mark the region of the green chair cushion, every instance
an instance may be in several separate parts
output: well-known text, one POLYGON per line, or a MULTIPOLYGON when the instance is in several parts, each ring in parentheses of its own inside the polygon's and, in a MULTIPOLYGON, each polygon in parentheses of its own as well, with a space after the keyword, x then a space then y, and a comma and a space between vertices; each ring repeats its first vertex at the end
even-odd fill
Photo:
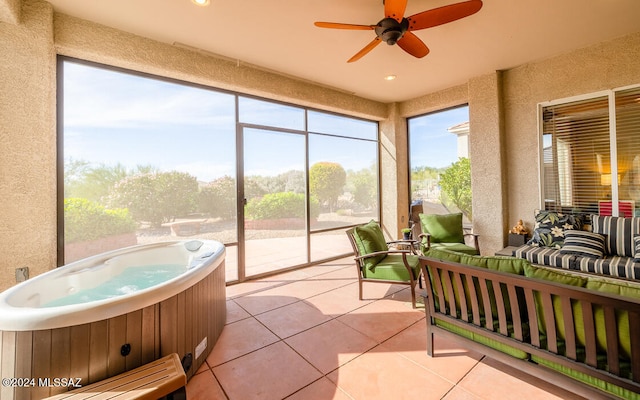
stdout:
POLYGON ((524 275, 524 267, 532 265, 526 259, 502 256, 481 256, 462 254, 460 263, 485 268, 496 271, 520 275, 524 275))
POLYGON ((532 354, 530 359, 538 364, 540 364, 557 371, 565 375, 594 387, 611 394, 619 398, 634 400, 640 400, 640 393, 635 393, 629 390, 620 387, 582 372, 577 371, 573 369, 552 361, 547 360, 532 354))
POLYGON ((588 279, 585 277, 574 274, 549 267, 544 267, 536 265, 528 263, 530 264, 524 266, 524 274, 525 276, 554 282, 573 286, 586 287, 588 279))
MULTIPOLYGON (((389 249, 381 229, 377 222, 372 220, 368 223, 354 228, 354 237, 360 256, 380 251, 386 251, 389 249)), ((363 259, 365 269, 370 270, 374 269, 376 266, 385 256, 384 254, 372 257, 363 259)))
POLYGON ((439 259, 445 261, 455 262, 459 263, 462 255, 458 252, 453 251, 443 248, 439 248, 431 247, 430 249, 426 249, 423 253, 425 256, 434 258, 439 259))
MULTIPOLYGON (((589 277, 586 287, 590 289, 605 293, 609 293, 636 299, 640 299, 640 285, 634 282, 619 281, 602 277, 589 277)), ((618 335, 618 341, 621 353, 624 358, 630 359, 631 348, 630 337, 629 316, 627 311, 616 311, 616 315, 618 335)), ((607 349, 606 342, 604 312, 602 307, 594 307, 594 316, 596 328, 596 336, 599 346, 605 350, 607 349)))
POLYGON ((436 320, 436 325, 442 328, 466 338, 494 349, 502 352, 519 359, 528 359, 529 354, 519 349, 509 346, 491 338, 482 335, 476 334, 466 329, 457 326, 442 320, 436 320))
MULTIPOLYGON (((401 281, 410 281, 409 273, 404 264, 401 254, 390 254, 385 257, 376 265, 374 270, 366 270, 363 274, 366 279, 375 279, 401 281)), ((414 277, 418 277, 420 270, 419 258, 415 255, 407 255, 407 261, 414 273, 414 277)))
MULTIPOLYGON (((463 254, 460 262, 464 264, 501 272, 519 275, 524 275, 524 268, 531 264, 525 259, 500 256, 479 256, 463 254)), ((487 282, 487 288, 491 304, 492 315, 494 319, 498 318, 498 311, 492 282, 487 282)), ((511 305, 507 288, 501 285, 502 298, 507 316, 511 316, 512 312, 511 305)), ((525 301, 522 295, 518 293, 521 312, 524 312, 525 301)), ((476 283, 476 293, 480 293, 479 283, 476 283)), ((485 314, 483 308, 481 308, 481 314, 485 314)), ((478 300, 483 305, 482 299, 480 297, 478 300)))
POLYGON ((431 247, 443 249, 471 255, 476 255, 479 253, 475 247, 469 246, 463 243, 431 243, 431 247))
MULTIPOLYGON (((555 269, 551 267, 545 267, 529 264, 524 267, 525 276, 578 287, 586 287, 588 279, 585 277, 555 269)), ((581 304, 576 302, 572 302, 573 317, 577 343, 584 346, 586 342, 582 310, 581 304)), ((558 337, 561 340, 566 340, 566 335, 561 302, 559 297, 552 295, 552 306, 553 306, 558 337)), ((542 299, 540 293, 535 293, 535 297, 538 319, 539 330, 542 334, 546 334, 546 327, 542 299)))
POLYGON ((440 215, 436 214, 419 214, 423 232, 431 234, 431 243, 463 243, 464 239, 462 223, 462 213, 440 215))
MULTIPOLYGON (((531 264, 527 260, 512 257, 490 256, 480 256, 463 254, 439 248, 432 248, 426 251, 425 255, 431 257, 440 259, 446 261, 457 262, 463 264, 497 271, 522 275, 524 274, 524 267, 531 264)), ((466 302, 470 311, 472 302, 478 302, 480 314, 484 318, 484 303, 481 296, 481 290, 478 282, 474 280, 474 284, 477 298, 472 300, 466 279, 462 281, 466 302)), ((494 319, 498 318, 498 312, 492 282, 487 282, 487 289, 491 304, 492 315, 494 319)), ((511 315, 511 307, 507 287, 501 287, 502 296, 507 315, 511 315)), ((460 307, 460 294, 456 285, 453 285, 454 297, 456 306, 460 307)), ((524 299, 518 299, 522 305, 520 310, 524 310, 524 299)), ((448 292, 444 292, 445 302, 449 301, 448 292)))

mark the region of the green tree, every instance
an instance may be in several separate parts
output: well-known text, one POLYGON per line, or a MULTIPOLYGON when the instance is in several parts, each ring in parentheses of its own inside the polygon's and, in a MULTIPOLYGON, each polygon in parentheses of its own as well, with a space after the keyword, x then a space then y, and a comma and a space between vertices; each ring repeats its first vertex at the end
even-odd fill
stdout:
POLYGON ((128 176, 141 173, 150 173, 156 170, 153 166, 137 166, 134 170, 129 170, 120 163, 112 166, 101 164, 97 166, 92 166, 88 161, 82 160, 71 160, 65 163, 64 170, 65 192, 65 198, 84 198, 92 201, 103 202, 108 197, 116 183, 128 176))
POLYGON ((364 207, 369 208, 377 204, 378 187, 376 178, 375 165, 369 168, 365 168, 358 171, 349 171, 347 175, 347 185, 355 201, 364 207))
POLYGON ((198 188, 198 183, 196 178, 187 173, 172 171, 165 172, 142 174, 127 177, 116 184, 110 197, 109 203, 113 206, 118 207, 128 208, 134 218, 138 221, 145 221, 150 223, 154 226, 159 226, 164 222, 174 221, 176 217, 188 214, 194 210, 197 204, 198 188))
POLYGON ((472 219, 472 204, 471 181, 471 176, 470 159, 462 157, 454 163, 441 174, 440 179, 440 185, 442 190, 455 206, 471 221, 472 219))
POLYGON ((310 189, 310 194, 318 199, 322 203, 328 205, 330 212, 336 207, 338 197, 342 194, 346 181, 346 173, 343 167, 339 163, 325 162, 319 162, 310 167, 309 173, 310 189))

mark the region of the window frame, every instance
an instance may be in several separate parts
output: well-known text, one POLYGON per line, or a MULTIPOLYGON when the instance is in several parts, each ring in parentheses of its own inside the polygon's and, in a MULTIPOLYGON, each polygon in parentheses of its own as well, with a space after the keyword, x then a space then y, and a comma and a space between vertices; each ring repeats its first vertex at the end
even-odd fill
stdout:
MULTIPOLYGON (((57 69, 56 73, 57 87, 57 120, 56 124, 57 162, 56 168, 57 184, 57 266, 64 265, 64 248, 65 244, 64 229, 64 181, 65 163, 64 140, 65 136, 64 115, 64 79, 63 66, 65 62, 70 62, 107 71, 123 73, 143 79, 150 79, 198 89, 227 94, 234 96, 236 107, 235 111, 236 141, 239 133, 238 127, 242 125, 254 125, 240 122, 240 112, 238 104, 240 98, 252 99, 275 105, 295 108, 303 111, 304 125, 299 132, 305 136, 305 156, 307 160, 305 168, 307 199, 307 209, 309 209, 309 189, 308 176, 310 166, 308 162, 309 152, 308 140, 309 134, 371 142, 375 143, 375 149, 377 189, 376 197, 377 201, 376 220, 382 220, 381 189, 380 126, 379 121, 302 105, 253 95, 237 91, 222 89, 216 87, 134 70, 57 54, 57 69), (375 138, 371 139, 362 138, 344 133, 330 133, 314 132, 308 129, 308 112, 331 115, 374 125, 375 138)), ((307 247, 311 247, 312 235, 347 229, 358 224, 318 230, 314 230, 310 227, 307 214, 307 227, 306 231, 307 247)), ((310 265, 318 262, 344 257, 346 254, 339 254, 320 260, 314 260, 309 256, 305 265, 310 265)), ((255 125, 256 127, 274 130, 284 130, 276 126, 266 125, 255 125)), ((238 172, 236 168, 236 185, 240 184, 238 172)), ((237 242, 226 245, 239 246, 237 242)), ((235 163, 241 163, 238 158, 235 163)), ((238 216, 243 214, 238 210, 238 216)), ((237 200, 240 205, 242 200, 237 200)), ((238 241, 242 238, 237 236, 238 241)))
MULTIPOLYGON (((616 97, 616 93, 640 88, 640 83, 631 85, 598 91, 580 95, 567 97, 538 103, 537 110, 538 150, 538 169, 539 185, 538 189, 539 197, 539 208, 542 210, 546 209, 545 192, 546 183, 545 172, 544 141, 544 112, 545 108, 563 105, 575 102, 594 100, 598 98, 606 97, 608 101, 609 141, 610 172, 612 177, 618 176, 618 158, 616 97)), ((612 216, 619 216, 619 211, 618 202, 622 200, 619 197, 619 190, 620 182, 616 181, 616 185, 611 185, 612 216)), ((572 191, 575 187, 576 183, 572 181, 570 185, 572 191)), ((561 203, 560 208, 564 207, 561 203)))

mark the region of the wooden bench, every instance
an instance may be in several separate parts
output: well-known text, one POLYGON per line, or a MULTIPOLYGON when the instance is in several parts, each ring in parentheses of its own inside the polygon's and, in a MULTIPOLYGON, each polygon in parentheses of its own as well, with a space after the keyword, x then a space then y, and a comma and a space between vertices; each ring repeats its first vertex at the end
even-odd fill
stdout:
POLYGON ((470 348, 504 363, 590 399, 620 397, 640 400, 640 300, 589 289, 427 257, 421 257, 420 261, 426 284, 428 295, 426 299, 427 351, 429 356, 434 356, 434 334, 463 342, 470 348), (623 355, 624 346, 619 342, 626 337, 629 354, 623 355))
POLYGON ((47 398, 50 400, 54 399, 77 400, 89 399, 93 400, 114 399, 120 400, 131 399, 156 400, 172 393, 186 386, 186 376, 177 353, 173 353, 155 361, 116 376, 70 391, 47 398))

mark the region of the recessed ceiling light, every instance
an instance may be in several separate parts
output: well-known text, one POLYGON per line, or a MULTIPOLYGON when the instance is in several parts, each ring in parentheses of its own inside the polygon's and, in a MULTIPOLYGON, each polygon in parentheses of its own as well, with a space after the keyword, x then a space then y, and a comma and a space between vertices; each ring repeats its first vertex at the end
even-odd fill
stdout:
POLYGON ((388 75, 384 77, 385 80, 390 81, 396 79, 397 76, 395 75, 388 75))
POLYGON ((191 0, 193 3, 199 6, 208 6, 210 2, 210 0, 191 0))

